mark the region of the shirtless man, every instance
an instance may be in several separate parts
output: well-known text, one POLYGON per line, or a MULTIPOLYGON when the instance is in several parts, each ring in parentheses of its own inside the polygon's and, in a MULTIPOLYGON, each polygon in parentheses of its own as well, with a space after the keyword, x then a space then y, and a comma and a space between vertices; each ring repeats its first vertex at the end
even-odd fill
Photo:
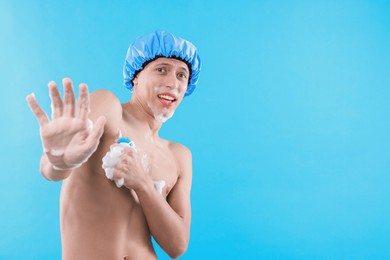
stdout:
POLYGON ((86 259, 137 259, 144 260, 157 258, 151 240, 151 235, 171 258, 177 258, 185 252, 189 243, 191 214, 190 195, 192 175, 192 163, 191 152, 185 146, 160 138, 159 131, 162 125, 173 113, 185 96, 191 94, 198 80, 200 69, 200 60, 195 47, 189 42, 164 31, 158 31, 139 38, 129 47, 124 68, 125 85, 134 92, 128 103, 123 104, 110 92, 105 90, 93 92, 89 96, 87 85, 79 84, 79 98, 76 102, 71 79, 63 79, 64 97, 62 101, 55 82, 49 82, 49 92, 52 102, 52 119, 50 120, 32 95, 27 96, 27 101, 39 123, 42 142, 44 149, 40 166, 41 174, 47 179, 53 181, 63 181, 60 199, 60 216, 62 243, 62 256, 63 260, 86 259), (136 144, 136 150, 127 147, 115 167, 113 179, 117 181, 123 178, 123 186, 119 188, 105 176, 105 172, 102 168, 102 159, 120 135, 128 137, 136 144), (166 181, 161 193, 154 187, 154 181, 166 181), (88 120, 93 122, 92 130, 88 120))

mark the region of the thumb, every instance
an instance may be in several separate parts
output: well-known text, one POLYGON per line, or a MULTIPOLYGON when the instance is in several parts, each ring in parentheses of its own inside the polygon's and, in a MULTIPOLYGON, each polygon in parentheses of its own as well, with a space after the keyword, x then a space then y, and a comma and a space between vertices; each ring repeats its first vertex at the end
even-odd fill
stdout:
POLYGON ((89 145, 93 146, 95 144, 97 147, 97 143, 98 145, 100 139, 104 132, 104 127, 106 123, 106 119, 104 116, 100 116, 96 121, 94 124, 93 128, 86 140, 86 144, 87 143, 89 147, 89 145))

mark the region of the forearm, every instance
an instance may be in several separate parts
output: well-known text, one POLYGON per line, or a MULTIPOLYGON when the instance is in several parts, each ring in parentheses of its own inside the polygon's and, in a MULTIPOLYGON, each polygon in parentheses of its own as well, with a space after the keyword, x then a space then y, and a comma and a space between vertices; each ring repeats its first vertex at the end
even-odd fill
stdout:
POLYGON ((41 158, 40 165, 40 171, 42 176, 48 180, 53 181, 60 181, 66 179, 71 174, 72 170, 63 170, 55 169, 51 163, 49 161, 46 155, 47 154, 43 154, 41 158))
POLYGON ((186 225, 184 219, 175 212, 161 194, 160 194, 154 189, 153 185, 149 185, 141 191, 137 191, 138 196, 150 230, 154 238, 167 254, 173 258, 177 258, 185 252, 187 248, 189 240, 189 229, 186 225))

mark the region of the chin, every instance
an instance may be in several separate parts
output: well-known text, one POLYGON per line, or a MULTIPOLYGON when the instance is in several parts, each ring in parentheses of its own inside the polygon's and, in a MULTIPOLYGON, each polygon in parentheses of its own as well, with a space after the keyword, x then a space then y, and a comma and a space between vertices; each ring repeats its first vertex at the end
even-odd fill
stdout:
POLYGON ((154 113, 154 117, 156 121, 160 123, 164 123, 174 115, 174 111, 173 111, 169 113, 154 113))

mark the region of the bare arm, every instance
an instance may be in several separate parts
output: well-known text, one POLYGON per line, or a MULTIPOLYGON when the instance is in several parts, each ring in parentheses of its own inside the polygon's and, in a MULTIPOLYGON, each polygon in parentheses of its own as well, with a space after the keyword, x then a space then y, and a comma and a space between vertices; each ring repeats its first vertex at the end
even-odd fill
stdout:
POLYGON ((40 127, 40 131, 44 152, 42 156, 40 169, 43 176, 50 180, 57 181, 65 179, 71 174, 72 170, 78 167, 88 159, 97 148, 100 138, 103 133, 105 121, 104 116, 96 120, 94 129, 91 132, 88 125, 88 116, 90 108, 89 103, 88 87, 84 84, 80 84, 80 96, 76 107, 75 98, 72 83, 70 79, 63 79, 64 91, 64 100, 62 100, 56 85, 53 81, 49 83, 49 92, 52 103, 52 120, 50 121, 46 114, 36 101, 33 95, 27 96, 27 101, 32 111, 38 120, 40 127))
POLYGON ((190 235, 191 209, 190 202, 190 194, 192 179, 192 159, 191 152, 186 148, 181 146, 178 154, 180 162, 180 174, 176 184, 170 193, 167 201, 154 189, 153 185, 147 185, 144 189, 136 190, 138 196, 148 223, 151 233, 159 244, 172 258, 176 258, 183 254, 187 249, 189 241, 190 235))
POLYGON ((46 153, 43 153, 41 157, 40 166, 40 172, 43 177, 48 180, 53 181, 60 181, 65 179, 70 176, 71 172, 72 174, 73 169, 66 170, 55 169, 51 163, 46 155, 46 153))
POLYGON ((192 161, 191 152, 183 146, 175 144, 174 153, 179 164, 179 173, 178 180, 168 196, 167 200, 154 188, 154 184, 150 175, 146 173, 141 164, 139 154, 132 149, 128 148, 116 168, 114 179, 124 178, 124 185, 129 189, 133 189, 137 194, 148 224, 150 230, 155 239, 167 254, 173 258, 177 258, 185 252, 188 246, 190 229, 191 210, 190 203, 190 193, 192 178, 192 161))

